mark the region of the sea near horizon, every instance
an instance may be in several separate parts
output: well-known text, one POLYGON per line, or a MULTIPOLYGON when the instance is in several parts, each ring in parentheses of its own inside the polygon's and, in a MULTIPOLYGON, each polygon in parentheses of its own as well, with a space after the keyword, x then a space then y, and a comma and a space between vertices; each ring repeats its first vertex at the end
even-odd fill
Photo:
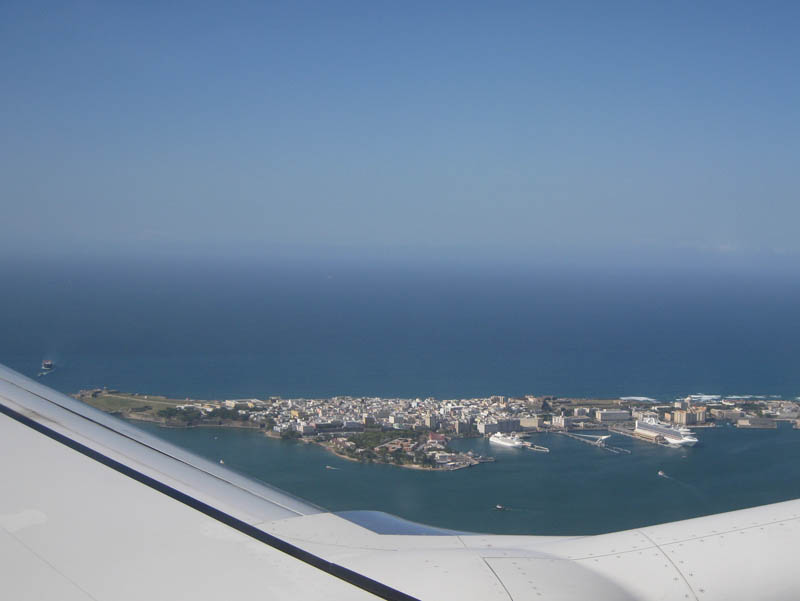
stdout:
POLYGON ((95 386, 181 398, 328 397, 339 395, 454 398, 532 394, 603 398, 646 396, 666 401, 690 393, 772 395, 794 398, 800 395, 800 317, 800 277, 773 274, 745 276, 712 269, 695 273, 559 269, 447 269, 443 267, 267 264, 207 265, 190 262, 146 265, 120 263, 68 265, 0 262, 5 294, 0 295, 0 362, 33 377, 45 357, 55 361, 56 369, 45 383, 67 394, 95 386))

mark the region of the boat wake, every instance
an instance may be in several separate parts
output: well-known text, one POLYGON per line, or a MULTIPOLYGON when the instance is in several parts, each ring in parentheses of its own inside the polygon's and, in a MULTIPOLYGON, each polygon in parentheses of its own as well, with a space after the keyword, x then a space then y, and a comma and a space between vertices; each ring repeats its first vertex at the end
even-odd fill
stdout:
POLYGON ((685 489, 695 497, 702 503, 710 507, 711 505, 709 497, 695 486, 667 474, 663 470, 658 470, 658 477, 675 483, 685 489))

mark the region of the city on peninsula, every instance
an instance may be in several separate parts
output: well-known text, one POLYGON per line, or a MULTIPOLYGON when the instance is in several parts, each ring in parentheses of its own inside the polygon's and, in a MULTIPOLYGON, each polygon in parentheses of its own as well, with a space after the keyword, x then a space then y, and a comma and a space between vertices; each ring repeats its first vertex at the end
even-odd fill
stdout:
POLYGON ((522 397, 493 396, 452 400, 340 396, 319 399, 274 397, 218 400, 176 399, 154 395, 122 392, 112 389, 97 388, 78 392, 74 397, 102 410, 126 419, 153 422, 166 427, 187 427, 210 426, 244 428, 263 431, 268 436, 320 444, 338 456, 349 460, 390 464, 413 469, 452 470, 473 466, 494 458, 458 452, 447 446, 452 438, 489 436, 494 441, 514 441, 535 450, 548 449, 519 441, 537 431, 564 434, 604 448, 607 437, 580 433, 603 431, 658 444, 676 443, 671 432, 684 440, 697 440, 686 435, 688 428, 712 427, 724 424, 742 428, 775 428, 782 420, 800 429, 800 400, 758 396, 727 396, 695 394, 670 402, 662 402, 646 397, 625 397, 614 399, 569 398, 529 395, 522 397))

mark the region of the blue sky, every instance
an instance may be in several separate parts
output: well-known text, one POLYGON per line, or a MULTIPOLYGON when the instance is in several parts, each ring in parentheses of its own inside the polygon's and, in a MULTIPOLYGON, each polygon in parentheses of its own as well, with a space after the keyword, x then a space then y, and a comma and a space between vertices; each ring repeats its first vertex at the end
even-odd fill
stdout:
POLYGON ((798 77, 800 10, 798 3, 398 2, 271 3, 129 2, 3 3, 0 7, 0 132, 1 251, 8 256, 39 252, 137 255, 319 253, 342 247, 357 254, 439 251, 522 256, 568 256, 578 261, 599 255, 708 253, 730 256, 791 257, 800 252, 798 185, 800 181, 800 84, 798 77))

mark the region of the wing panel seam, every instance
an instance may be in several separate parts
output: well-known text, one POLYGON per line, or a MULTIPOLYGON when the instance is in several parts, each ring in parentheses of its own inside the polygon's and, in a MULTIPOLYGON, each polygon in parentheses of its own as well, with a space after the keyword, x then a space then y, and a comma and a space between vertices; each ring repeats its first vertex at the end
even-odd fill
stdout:
POLYGON ((688 589, 692 594, 695 600, 698 601, 698 597, 696 593, 686 577, 681 570, 661 546, 645 533, 641 531, 637 531, 643 536, 649 540, 659 551, 663 556, 673 567, 681 577, 688 589))

